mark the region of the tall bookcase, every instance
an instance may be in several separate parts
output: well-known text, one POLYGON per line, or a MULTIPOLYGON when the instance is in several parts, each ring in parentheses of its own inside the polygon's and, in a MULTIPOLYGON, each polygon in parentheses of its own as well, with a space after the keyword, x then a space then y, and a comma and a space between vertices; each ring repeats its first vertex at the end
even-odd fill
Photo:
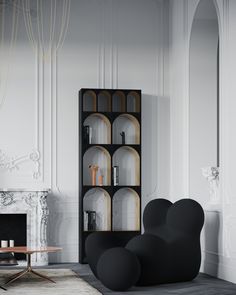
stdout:
POLYGON ((80 245, 79 258, 80 263, 86 263, 85 246, 85 241, 88 235, 95 231, 111 231, 125 241, 141 233, 141 90, 115 89, 88 89, 82 88, 79 92, 79 161, 80 172, 79 191, 79 241, 80 245), (91 215, 93 218, 93 223, 91 227, 91 215))

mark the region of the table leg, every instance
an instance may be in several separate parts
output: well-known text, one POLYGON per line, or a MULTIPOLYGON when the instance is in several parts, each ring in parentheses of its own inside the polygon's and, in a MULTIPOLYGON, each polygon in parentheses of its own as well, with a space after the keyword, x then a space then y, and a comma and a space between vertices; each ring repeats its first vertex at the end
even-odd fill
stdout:
POLYGON ((2 290, 7 291, 7 289, 3 288, 5 287, 0 286, 0 290, 1 288, 2 290))
POLYGON ((9 284, 17 280, 21 277, 28 273, 31 273, 35 275, 51 282, 56 283, 56 282, 47 276, 39 273, 35 271, 32 269, 31 260, 31 253, 27 253, 26 255, 27 259, 27 267, 22 271, 17 273, 12 276, 6 281, 5 285, 9 284))
POLYGON ((12 280, 13 279, 19 276, 21 273, 25 272, 26 271, 25 270, 21 271, 9 277, 7 281, 4 283, 6 284, 12 280))
POLYGON ((33 274, 42 278, 46 280, 50 281, 54 283, 56 283, 56 282, 47 276, 45 275, 43 275, 33 270, 31 270, 31 274, 32 272, 33 274))
POLYGON ((18 275, 9 280, 5 283, 5 285, 9 284, 17 280, 21 277, 25 275, 27 272, 28 274, 28 270, 26 269, 27 270, 22 271, 24 272, 18 273, 18 275))

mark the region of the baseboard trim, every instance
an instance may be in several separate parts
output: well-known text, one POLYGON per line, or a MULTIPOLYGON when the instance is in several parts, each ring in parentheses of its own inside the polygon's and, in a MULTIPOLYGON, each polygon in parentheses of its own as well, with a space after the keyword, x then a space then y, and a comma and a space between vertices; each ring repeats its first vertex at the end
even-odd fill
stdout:
POLYGON ((232 283, 236 283, 236 266, 234 267, 218 262, 208 261, 207 259, 203 259, 202 262, 200 271, 202 272, 221 279, 232 282, 232 283))

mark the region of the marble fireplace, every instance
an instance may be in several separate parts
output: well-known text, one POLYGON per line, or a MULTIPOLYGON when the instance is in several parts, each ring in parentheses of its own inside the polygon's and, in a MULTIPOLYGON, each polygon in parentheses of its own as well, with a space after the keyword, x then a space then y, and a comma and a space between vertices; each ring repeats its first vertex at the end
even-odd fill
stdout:
MULTIPOLYGON (((26 228, 27 246, 38 247, 43 247, 47 246, 47 225, 49 210, 48 212, 47 200, 47 196, 50 190, 44 190, 36 191, 32 190, 0 189, 0 214, 26 214, 27 217, 26 228)), ((32 255, 32 264, 35 266, 44 266, 48 264, 48 257, 47 253, 36 253, 32 255)), ((25 261, 20 261, 19 265, 25 264, 25 261)))

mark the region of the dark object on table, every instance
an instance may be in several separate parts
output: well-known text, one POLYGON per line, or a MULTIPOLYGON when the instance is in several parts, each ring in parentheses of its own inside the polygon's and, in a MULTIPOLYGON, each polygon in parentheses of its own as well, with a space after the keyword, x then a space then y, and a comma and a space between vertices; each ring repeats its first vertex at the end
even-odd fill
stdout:
POLYGON ((13 254, 11 253, 0 253, 0 266, 13 266, 18 265, 17 261, 13 254))
MULTIPOLYGON (((119 248, 119 253, 116 247, 123 247, 116 244, 118 242, 113 238, 112 233, 97 233, 89 235, 86 241, 86 252, 91 269, 104 285, 113 290, 118 291, 124 291, 124 286, 128 289, 134 284, 142 286, 185 281, 189 281, 195 278, 199 271, 201 260, 200 234, 204 221, 204 213, 202 208, 199 203, 191 199, 182 199, 173 204, 169 201, 164 199, 156 199, 149 202, 145 208, 143 217, 145 233, 135 237, 130 240, 123 249, 119 248), (138 278, 136 273, 130 273, 129 283, 122 276, 117 274, 116 265, 126 255, 127 251, 136 255, 141 267, 141 272, 138 278), (107 280, 107 273, 109 273, 110 284, 107 280), (108 252, 110 248, 114 248, 112 252, 108 252), (112 259, 110 253, 114 253, 112 259), (109 262, 106 257, 110 257, 109 262)), ((130 257, 127 263, 129 267, 123 263, 120 267, 119 272, 123 272, 134 267, 135 263, 130 257)))

